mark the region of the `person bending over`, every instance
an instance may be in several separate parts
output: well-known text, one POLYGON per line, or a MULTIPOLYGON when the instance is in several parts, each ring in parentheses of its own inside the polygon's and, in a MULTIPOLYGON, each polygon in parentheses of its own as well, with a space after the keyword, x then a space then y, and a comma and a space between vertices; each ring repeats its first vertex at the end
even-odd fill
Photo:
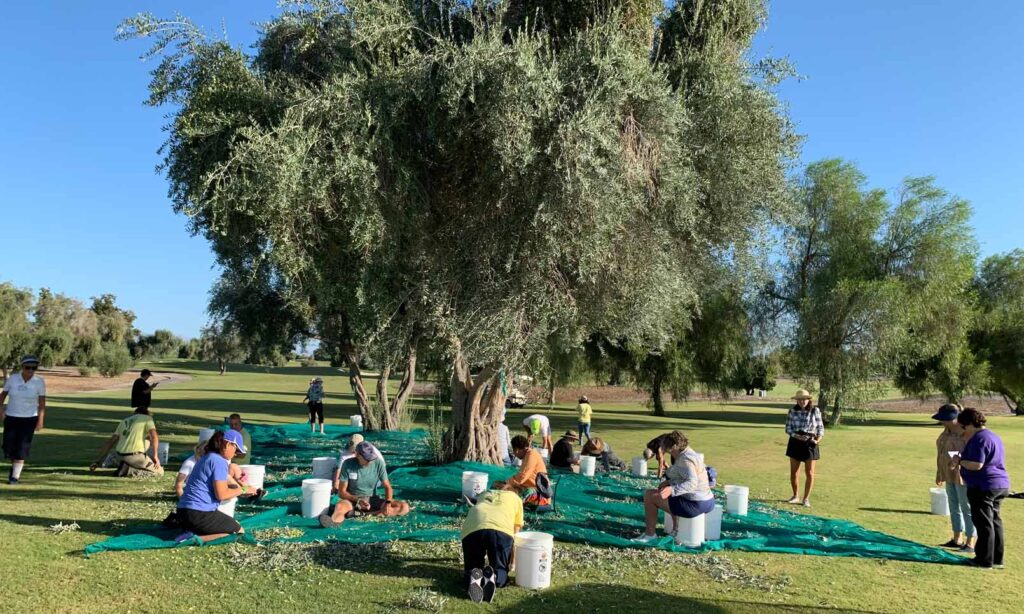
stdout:
POLYGON ((479 498, 475 505, 471 507, 462 527, 461 540, 464 562, 463 584, 468 589, 471 600, 478 603, 482 601, 490 602, 493 598, 495 589, 506 586, 513 556, 514 537, 524 524, 523 504, 517 493, 502 489, 506 485, 500 481, 494 483, 493 488, 479 498), (489 565, 485 567, 485 559, 489 565))
POLYGON ((543 448, 547 449, 549 456, 553 449, 551 437, 551 428, 549 419, 545 416, 540 414, 534 414, 527 417, 523 420, 523 426, 528 437, 535 439, 541 439, 543 448))
POLYGON ((614 452, 609 444, 599 437, 595 437, 585 443, 581 451, 581 455, 597 457, 600 461, 599 469, 606 472, 615 471, 622 471, 626 469, 626 463, 619 458, 614 452))
POLYGON ((335 528, 341 525, 346 519, 363 515, 403 516, 410 510, 408 503, 394 500, 392 487, 383 460, 374 446, 364 441, 356 446, 355 456, 345 461, 338 471, 338 481, 336 485, 339 499, 332 514, 322 513, 318 519, 323 528, 335 528), (378 497, 376 493, 378 482, 384 488, 385 498, 378 497))
POLYGON ((159 444, 159 437, 148 407, 139 406, 133 415, 123 419, 103 447, 97 460, 89 466, 90 471, 95 471, 104 461, 113 447, 118 457, 117 477, 162 476, 164 471, 160 463, 158 454, 159 444), (150 442, 147 456, 146 443, 147 437, 150 442))
POLYGON ((567 469, 572 469, 575 464, 573 444, 580 439, 574 431, 568 430, 555 444, 550 459, 550 463, 552 467, 567 469))
POLYGON ((512 490, 523 496, 527 496, 537 488, 537 479, 539 475, 547 473, 547 468, 539 452, 530 446, 530 441, 526 436, 516 435, 512 440, 513 455, 522 461, 519 470, 505 485, 505 490, 512 490))

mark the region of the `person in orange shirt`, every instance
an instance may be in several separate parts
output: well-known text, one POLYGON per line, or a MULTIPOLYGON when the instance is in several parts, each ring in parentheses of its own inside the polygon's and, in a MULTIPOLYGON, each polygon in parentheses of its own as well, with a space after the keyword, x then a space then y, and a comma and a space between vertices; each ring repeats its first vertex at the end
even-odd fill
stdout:
POLYGON ((505 487, 508 490, 513 490, 522 495, 529 495, 529 491, 537 488, 537 475, 547 473, 546 466, 543 459, 538 451, 530 446, 530 440, 521 434, 512 438, 511 444, 514 456, 522 461, 520 469, 513 477, 509 479, 505 487))

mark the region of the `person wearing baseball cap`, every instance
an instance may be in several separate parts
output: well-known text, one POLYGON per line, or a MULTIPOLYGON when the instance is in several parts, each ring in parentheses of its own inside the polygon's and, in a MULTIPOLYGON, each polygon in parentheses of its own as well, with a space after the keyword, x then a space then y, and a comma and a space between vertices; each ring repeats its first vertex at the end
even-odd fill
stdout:
POLYGON ((318 520, 323 528, 335 528, 341 525, 346 519, 366 515, 402 516, 408 513, 410 508, 407 503, 394 500, 394 493, 382 458, 378 450, 370 442, 362 441, 355 446, 355 455, 344 462, 339 469, 337 487, 339 500, 331 514, 323 513, 318 520), (377 496, 378 483, 384 488, 385 498, 377 496))
POLYGON ((179 543, 189 541, 198 544, 209 542, 229 535, 244 533, 243 529, 235 519, 218 510, 220 503, 242 495, 244 490, 230 477, 230 461, 237 452, 246 452, 241 434, 234 430, 215 431, 206 444, 206 452, 196 463, 186 482, 176 510, 164 523, 169 526, 176 526, 186 531, 176 538, 179 543))
MULTIPOLYGON (((354 458, 356 454, 356 449, 359 444, 364 442, 364 436, 359 433, 354 433, 350 438, 349 445, 341 451, 334 474, 333 485, 333 492, 338 492, 340 483, 341 468, 347 460, 354 458)), ((386 460, 378 448, 370 444, 383 465, 385 473, 387 469, 386 464, 386 460)))
POLYGON ((555 443, 550 458, 550 463, 552 467, 567 469, 572 469, 574 462, 574 451, 573 444, 580 440, 575 431, 569 430, 555 443))
POLYGON ((21 359, 22 370, 8 377, 0 394, 0 417, 4 428, 2 443, 4 456, 13 462, 7 483, 14 485, 19 484, 25 462, 29 456, 34 433, 43 430, 46 408, 46 388, 44 379, 36 374, 40 362, 35 356, 27 355, 21 359))
POLYGON ((789 411, 785 429, 789 439, 785 455, 790 458, 790 479, 793 496, 787 502, 791 504, 801 504, 805 507, 811 507, 810 498, 814 483, 816 462, 820 459, 819 441, 824 437, 824 424, 820 410, 813 402, 812 396, 806 389, 799 389, 793 397, 796 403, 789 411), (799 469, 802 462, 805 467, 805 486, 803 500, 799 496, 799 469))
POLYGON ((974 554, 977 533, 972 520, 966 485, 955 461, 963 452, 965 445, 964 431, 957 421, 960 409, 956 404, 943 404, 931 418, 942 424, 944 428, 936 440, 937 456, 936 486, 945 488, 947 496, 953 535, 951 539, 940 547, 955 548, 966 554, 974 554))
POLYGON ((148 382, 152 375, 150 369, 142 369, 138 377, 133 383, 130 404, 133 409, 144 408, 149 408, 152 403, 152 391, 158 386, 159 382, 149 384, 148 382))

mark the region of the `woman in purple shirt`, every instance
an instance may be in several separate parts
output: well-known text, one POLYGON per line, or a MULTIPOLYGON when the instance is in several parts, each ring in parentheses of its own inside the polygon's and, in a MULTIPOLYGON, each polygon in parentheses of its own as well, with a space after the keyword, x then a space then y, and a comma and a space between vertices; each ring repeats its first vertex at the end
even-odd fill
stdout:
POLYGON ((986 568, 1003 568, 1004 544, 1003 527, 1000 512, 1001 501, 1007 496, 1010 486, 1008 474, 1005 468, 1005 449, 1001 439, 985 427, 986 417, 975 408, 966 408, 957 417, 957 421, 964 431, 965 447, 959 457, 953 456, 953 462, 959 465, 960 471, 967 489, 967 497, 970 504, 972 520, 977 531, 976 555, 970 564, 986 568))

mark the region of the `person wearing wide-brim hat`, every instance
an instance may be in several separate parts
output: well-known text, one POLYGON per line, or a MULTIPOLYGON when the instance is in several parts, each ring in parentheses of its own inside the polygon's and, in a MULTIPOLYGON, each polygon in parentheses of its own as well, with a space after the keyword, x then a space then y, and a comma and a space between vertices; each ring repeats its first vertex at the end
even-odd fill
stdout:
POLYGON ((971 516, 970 504, 967 495, 967 489, 954 458, 962 453, 966 442, 964 436, 963 430, 956 421, 961 409, 955 404, 944 404, 931 418, 941 423, 944 428, 936 440, 937 456, 936 486, 945 488, 948 501, 953 534, 952 538, 941 546, 951 548, 957 548, 966 553, 973 554, 977 535, 971 516))
POLYGON ((792 490, 792 496, 787 503, 800 504, 810 508, 810 496, 813 489, 815 465, 820 458, 819 443, 824 434, 824 422, 819 408, 813 404, 811 395, 806 389, 799 389, 793 398, 797 403, 789 410, 786 426, 786 432, 789 436, 786 453, 790 460, 790 479, 792 490), (802 462, 805 467, 805 485, 803 498, 799 498, 799 469, 802 462))
POLYGON ((550 459, 550 466, 565 469, 571 469, 574 463, 574 453, 573 444, 579 441, 579 437, 575 431, 569 430, 554 444, 550 459))
POLYGON ((25 462, 29 456, 34 433, 43 429, 46 409, 46 388, 44 379, 36 374, 40 362, 35 356, 23 356, 21 363, 22 370, 9 376, 4 384, 0 397, 0 418, 3 422, 4 430, 2 444, 5 457, 13 462, 7 483, 14 485, 19 483, 25 462))

